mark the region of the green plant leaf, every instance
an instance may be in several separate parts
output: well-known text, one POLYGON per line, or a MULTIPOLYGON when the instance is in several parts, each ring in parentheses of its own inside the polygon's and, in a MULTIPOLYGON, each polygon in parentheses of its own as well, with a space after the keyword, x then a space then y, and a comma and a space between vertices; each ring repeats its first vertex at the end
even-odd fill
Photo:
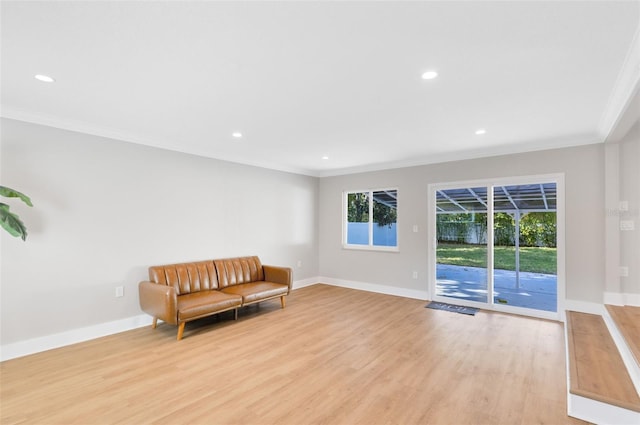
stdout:
POLYGON ((23 241, 26 240, 27 235, 27 231, 25 226, 18 216, 10 211, 8 205, 0 202, 0 225, 10 234, 15 237, 20 237, 23 241))
POLYGON ((28 196, 20 192, 10 188, 2 186, 0 186, 0 196, 11 198, 19 198, 26 204, 31 207, 33 206, 32 202, 28 196))

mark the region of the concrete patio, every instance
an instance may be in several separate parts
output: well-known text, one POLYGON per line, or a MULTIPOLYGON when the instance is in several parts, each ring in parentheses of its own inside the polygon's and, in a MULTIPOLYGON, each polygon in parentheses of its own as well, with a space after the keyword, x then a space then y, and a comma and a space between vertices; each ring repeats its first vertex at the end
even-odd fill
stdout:
MULTIPOLYGON (((494 281, 495 303, 553 312, 557 311, 557 276, 550 274, 520 272, 518 288, 516 284, 516 275, 515 271, 495 269, 494 274, 494 281)), ((487 302, 487 270, 483 268, 437 264, 437 295, 479 302, 487 302)))

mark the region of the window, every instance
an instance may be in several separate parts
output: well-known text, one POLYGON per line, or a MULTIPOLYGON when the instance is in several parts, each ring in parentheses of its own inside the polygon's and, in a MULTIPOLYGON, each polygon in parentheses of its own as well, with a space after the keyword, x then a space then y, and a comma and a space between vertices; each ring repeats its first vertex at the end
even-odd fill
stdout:
POLYGON ((345 221, 343 239, 345 247, 354 248, 360 248, 397 250, 397 189, 385 189, 383 190, 354 191, 344 192, 344 206, 345 221))

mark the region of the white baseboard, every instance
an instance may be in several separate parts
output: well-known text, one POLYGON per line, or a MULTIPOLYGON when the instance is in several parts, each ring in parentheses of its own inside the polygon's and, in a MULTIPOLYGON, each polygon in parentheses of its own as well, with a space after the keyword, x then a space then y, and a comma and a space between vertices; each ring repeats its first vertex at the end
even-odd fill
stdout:
POLYGON ((565 310, 587 313, 601 315, 603 314, 604 306, 603 304, 596 303, 576 300, 572 300, 566 299, 564 306, 565 310))
POLYGON ((311 278, 310 278, 294 281, 292 285, 292 289, 294 290, 299 289, 305 287, 314 285, 320 282, 319 277, 313 277, 311 278))
POLYGON ((152 317, 145 314, 86 327, 85 327, 45 336, 3 345, 0 348, 0 361, 4 361, 37 353, 97 338, 130 330, 149 325, 152 323, 152 317))
POLYGON ((372 292, 378 293, 422 300, 429 300, 429 295, 428 291, 415 290, 411 289, 395 287, 396 286, 374 284, 370 283, 323 277, 319 277, 319 282, 335 286, 372 292))
POLYGON ((605 292, 603 295, 603 300, 604 304, 619 305, 640 306, 640 294, 630 293, 605 292))
POLYGON ((625 305, 625 294, 621 293, 613 292, 604 292, 603 297, 603 304, 617 305, 622 306, 620 305, 625 305))
POLYGON ((625 305, 631 306, 635 306, 640 307, 640 293, 625 293, 625 305))

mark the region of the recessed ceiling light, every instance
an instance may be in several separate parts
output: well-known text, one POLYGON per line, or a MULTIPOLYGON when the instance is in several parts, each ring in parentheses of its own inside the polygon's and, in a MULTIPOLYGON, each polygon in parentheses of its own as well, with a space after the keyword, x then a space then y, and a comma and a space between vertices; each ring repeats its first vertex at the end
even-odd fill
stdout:
POLYGON ((438 73, 437 72, 432 70, 433 71, 427 71, 422 74, 422 78, 428 80, 436 78, 438 75, 438 73))
POLYGON ((486 130, 482 128, 475 131, 476 136, 477 135, 484 135, 486 132, 486 130))
POLYGON ((55 79, 51 77, 46 75, 38 74, 39 75, 35 75, 34 78, 40 81, 50 83, 55 82, 55 79))
POLYGON ((238 132, 234 132, 233 134, 232 132, 232 137, 237 138, 238 138, 238 139, 243 137, 242 133, 238 132))
POLYGON ((323 161, 324 160, 328 160, 329 158, 329 156, 325 155, 326 156, 322 156, 323 161))

